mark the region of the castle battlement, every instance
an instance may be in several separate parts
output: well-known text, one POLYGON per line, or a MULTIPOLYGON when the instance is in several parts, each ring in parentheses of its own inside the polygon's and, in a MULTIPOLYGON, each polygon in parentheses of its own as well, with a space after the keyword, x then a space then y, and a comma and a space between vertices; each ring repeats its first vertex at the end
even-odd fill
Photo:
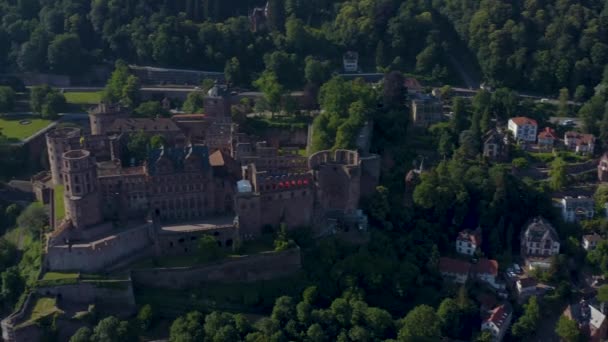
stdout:
POLYGON ((334 151, 328 150, 320 151, 315 153, 309 157, 308 165, 310 169, 314 170, 318 169, 321 165, 332 164, 339 164, 349 166, 356 166, 360 163, 359 156, 359 152, 352 150, 346 150, 340 149, 334 151))

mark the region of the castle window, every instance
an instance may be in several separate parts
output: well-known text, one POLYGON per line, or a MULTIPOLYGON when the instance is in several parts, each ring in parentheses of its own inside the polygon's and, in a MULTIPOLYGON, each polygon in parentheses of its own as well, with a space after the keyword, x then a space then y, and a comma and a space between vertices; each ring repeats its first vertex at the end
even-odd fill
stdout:
POLYGON ((79 178, 78 175, 75 175, 74 178, 74 182, 78 183, 79 182, 79 178))
POLYGON ((69 193, 70 189, 70 186, 68 185, 66 185, 66 189, 69 193))
POLYGON ((79 192, 81 191, 79 186, 76 186, 75 188, 75 192, 77 193, 81 193, 79 192))
POLYGON ((231 239, 226 240, 226 244, 225 242, 226 247, 231 247, 233 244, 233 240, 231 239))

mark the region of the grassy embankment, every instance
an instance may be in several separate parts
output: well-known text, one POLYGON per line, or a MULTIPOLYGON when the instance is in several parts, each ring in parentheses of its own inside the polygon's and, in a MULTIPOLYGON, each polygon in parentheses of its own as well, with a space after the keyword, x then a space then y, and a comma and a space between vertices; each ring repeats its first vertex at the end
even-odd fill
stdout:
POLYGON ((16 117, 0 117, 0 132, 8 138, 9 142, 19 142, 33 135, 37 132, 43 129, 53 122, 50 120, 25 116, 20 116, 16 117), (23 120, 27 120, 27 124, 22 123, 23 120))

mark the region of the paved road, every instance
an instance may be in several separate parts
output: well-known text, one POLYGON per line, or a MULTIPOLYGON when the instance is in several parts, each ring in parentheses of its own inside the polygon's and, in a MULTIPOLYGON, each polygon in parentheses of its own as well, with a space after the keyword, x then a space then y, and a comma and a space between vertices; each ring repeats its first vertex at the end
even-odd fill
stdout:
MULTIPOLYGON (((480 90, 477 85, 478 83, 471 78, 462 70, 463 74, 461 75, 469 87, 468 88, 460 87, 452 87, 452 90, 462 96, 471 97, 475 95, 480 90)), ((162 92, 189 93, 196 90, 197 87, 191 86, 177 86, 173 87, 161 86, 147 86, 141 88, 142 91, 149 92, 162 92)), ((555 105, 559 105, 559 100, 548 98, 541 96, 532 94, 518 93, 521 98, 527 98, 540 102, 555 105)), ((76 87, 72 86, 70 87, 62 87, 62 89, 67 92, 91 92, 103 90, 103 87, 76 87)), ((259 97, 263 96, 263 92, 253 91, 246 91, 237 94, 237 96, 246 97, 259 97)), ((303 94, 303 91, 295 91, 290 94, 296 96, 303 94)), ((569 100, 568 105, 581 105, 581 103, 570 101, 569 100)))

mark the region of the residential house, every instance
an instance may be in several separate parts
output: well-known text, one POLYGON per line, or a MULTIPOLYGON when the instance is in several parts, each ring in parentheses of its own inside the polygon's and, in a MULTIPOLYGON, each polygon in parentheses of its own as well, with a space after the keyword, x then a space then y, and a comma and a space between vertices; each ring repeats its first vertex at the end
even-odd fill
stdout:
POLYGON ((442 275, 443 276, 450 279, 457 283, 464 284, 467 280, 470 272, 471 264, 468 262, 456 259, 441 257, 439 264, 439 270, 442 275))
POLYGON ((358 60, 359 56, 357 52, 351 51, 347 51, 343 56, 343 67, 345 72, 350 73, 357 72, 358 70, 358 60))
POLYGON ((485 319, 482 323, 481 330, 490 332, 493 337, 493 341, 502 341, 505 334, 508 330, 510 326, 512 318, 512 309, 510 304, 506 303, 497 307, 492 310, 489 317, 485 319))
POLYGON ((479 280, 486 283, 496 289, 500 289, 506 287, 497 281, 498 271, 498 262, 495 260, 493 260, 482 258, 477 263, 472 266, 471 270, 473 275, 479 280))
POLYGON ((604 153, 600 159, 598 166, 598 180, 601 182, 607 182, 608 180, 608 153, 604 153))
POLYGON ((529 222, 523 231, 521 238, 521 251, 522 257, 526 262, 527 266, 531 269, 538 268, 547 268, 551 266, 551 257, 559 254, 560 243, 557 233, 552 225, 545 219, 541 217, 536 217, 529 222))
POLYGON ((595 144, 595 137, 591 134, 583 134, 578 132, 572 131, 567 131, 564 136, 564 143, 567 148, 581 154, 592 154, 594 150, 595 144))
POLYGON ((474 231, 468 230, 464 230, 460 232, 456 240, 456 249, 458 253, 473 256, 480 247, 481 243, 481 232, 479 228, 474 231))
POLYGON ((483 146, 483 156, 495 160, 504 160, 508 158, 509 150, 509 140, 507 135, 500 131, 496 129, 492 129, 485 134, 483 138, 484 145, 483 146))
POLYGON ((593 250, 597 247, 597 245, 602 239, 602 237, 596 233, 592 234, 586 235, 584 235, 582 241, 582 245, 584 249, 588 251, 593 250))
POLYGON ((508 130, 512 132, 513 136, 516 141, 521 141, 529 143, 535 142, 537 137, 538 124, 535 120, 525 117, 515 117, 508 120, 508 130))
POLYGON ((504 284, 499 283, 497 279, 498 273, 498 261, 481 258, 476 264, 472 264, 466 261, 451 258, 441 257, 439 265, 439 271, 444 277, 457 283, 463 284, 471 277, 487 284, 496 289, 504 289, 504 284))
POLYGON ((604 341, 607 335, 608 327, 608 323, 604 314, 596 308, 583 299, 578 303, 569 305, 564 312, 565 316, 575 321, 578 325, 580 330, 584 334, 588 341, 595 342, 604 341))
POLYGON ((576 222, 582 220, 591 219, 594 217, 595 209, 595 203, 594 199, 589 197, 583 196, 573 197, 567 196, 562 199, 561 203, 562 213, 562 217, 565 222, 576 222))
POLYGON ((549 127, 545 127, 545 129, 538 134, 538 140, 537 144, 539 149, 544 151, 548 151, 552 150, 554 146, 554 142, 558 139, 556 133, 554 129, 549 127))
POLYGON ((404 85, 406 88, 408 92, 408 94, 416 94, 421 93, 423 92, 423 88, 419 81, 415 78, 410 77, 406 77, 404 80, 404 85))
POLYGON ((412 123, 416 126, 421 127, 428 127, 436 123, 443 121, 443 108, 442 101, 432 96, 421 94, 416 94, 411 104, 412 123))
POLYGON ((516 281, 516 291, 519 299, 521 300, 527 298, 531 296, 536 295, 537 291, 537 287, 538 283, 536 279, 529 277, 522 277, 516 281))

